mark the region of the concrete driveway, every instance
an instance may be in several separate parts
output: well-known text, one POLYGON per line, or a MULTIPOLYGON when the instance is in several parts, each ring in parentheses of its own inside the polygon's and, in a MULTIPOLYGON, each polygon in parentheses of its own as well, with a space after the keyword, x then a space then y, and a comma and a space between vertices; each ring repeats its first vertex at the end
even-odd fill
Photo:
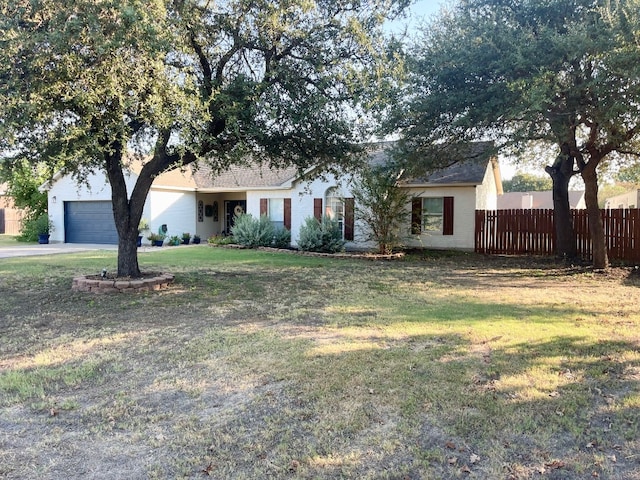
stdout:
POLYGON ((24 244, 16 243, 16 246, 0 246, 0 258, 6 258, 30 256, 41 255, 48 255, 64 253, 72 253, 96 250, 108 250, 117 251, 117 245, 95 244, 79 244, 61 243, 39 244, 24 244))

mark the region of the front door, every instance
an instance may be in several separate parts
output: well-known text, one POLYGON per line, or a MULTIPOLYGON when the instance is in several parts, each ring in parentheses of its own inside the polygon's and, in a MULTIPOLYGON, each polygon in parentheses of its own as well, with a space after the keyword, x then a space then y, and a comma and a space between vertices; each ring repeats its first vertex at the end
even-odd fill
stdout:
POLYGON ((231 228, 235 222, 235 217, 242 214, 246 212, 246 200, 231 200, 229 201, 225 201, 225 233, 229 236, 231 232, 231 228))

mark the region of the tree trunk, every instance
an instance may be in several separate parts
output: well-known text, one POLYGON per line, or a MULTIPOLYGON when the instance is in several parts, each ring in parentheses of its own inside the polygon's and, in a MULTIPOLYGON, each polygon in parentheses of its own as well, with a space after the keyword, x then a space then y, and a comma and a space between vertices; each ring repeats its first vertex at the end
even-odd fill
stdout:
POLYGON ((117 263, 118 267, 117 276, 136 278, 141 276, 137 256, 137 246, 138 228, 145 202, 152 180, 148 180, 140 175, 130 199, 128 193, 122 163, 123 148, 114 148, 113 153, 105 157, 106 172, 110 183, 114 218, 118 236, 118 258, 117 263))
POLYGON ((585 200, 588 219, 589 231, 592 243, 593 259, 593 267, 597 269, 606 269, 609 265, 608 255, 605 242, 604 229, 601 213, 598 203, 598 185, 596 168, 600 159, 592 157, 581 173, 583 179, 585 184, 585 200))
POLYGON ((141 274, 139 267, 137 255, 137 243, 138 231, 137 227, 134 229, 129 228, 124 234, 119 231, 118 256, 117 264, 118 268, 118 276, 121 277, 128 276, 134 278, 138 278, 141 274))
POLYGON ((114 182, 112 185, 112 197, 114 217, 118 234, 118 276, 135 278, 140 277, 141 273, 139 269, 137 254, 137 249, 138 227, 144 206, 144 201, 140 202, 134 198, 128 199, 125 185, 116 185, 120 182, 114 182))
POLYGON ((552 177, 553 187, 554 223, 556 235, 556 240, 555 244, 556 254, 562 258, 575 258, 577 254, 576 239, 572 219, 570 207, 568 190, 569 182, 573 174, 573 158, 568 153, 568 148, 565 143, 562 148, 562 152, 555 161, 553 166, 546 166, 545 171, 552 177))
POLYGON ((170 130, 159 132, 153 157, 145 163, 139 173, 134 187, 130 196, 127 190, 123 158, 126 148, 126 143, 114 143, 110 145, 110 153, 104 156, 104 165, 111 188, 114 218, 119 237, 118 250, 118 276, 136 278, 141 276, 137 255, 138 226, 141 219, 145 203, 153 182, 158 175, 176 165, 180 161, 182 165, 188 165, 196 160, 195 155, 188 153, 181 156, 175 155, 167 155, 166 149, 171 137, 170 130))

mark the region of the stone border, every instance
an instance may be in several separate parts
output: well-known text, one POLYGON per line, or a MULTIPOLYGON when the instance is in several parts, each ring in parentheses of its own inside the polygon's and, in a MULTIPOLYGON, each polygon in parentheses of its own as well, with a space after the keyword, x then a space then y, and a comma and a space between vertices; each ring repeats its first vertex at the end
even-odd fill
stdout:
POLYGON ((152 291, 156 291, 167 288, 174 280, 174 275, 165 273, 156 276, 134 279, 96 279, 95 275, 87 276, 79 276, 73 278, 72 291, 98 293, 122 293, 152 291))

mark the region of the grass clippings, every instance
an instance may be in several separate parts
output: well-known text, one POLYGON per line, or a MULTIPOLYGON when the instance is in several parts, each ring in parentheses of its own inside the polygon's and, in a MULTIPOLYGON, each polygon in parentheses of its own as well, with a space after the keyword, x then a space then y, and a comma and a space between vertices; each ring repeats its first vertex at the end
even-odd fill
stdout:
POLYGON ((630 267, 597 274, 583 267, 559 265, 548 259, 482 257, 470 254, 409 255, 398 261, 339 260, 244 250, 215 249, 204 247, 147 252, 139 256, 142 270, 174 272, 176 281, 168 290, 130 295, 95 295, 69 290, 73 275, 96 273, 115 264, 115 252, 103 252, 0 260, 0 478, 82 478, 173 479, 177 478, 530 479, 640 479, 640 345, 639 278, 630 267))

